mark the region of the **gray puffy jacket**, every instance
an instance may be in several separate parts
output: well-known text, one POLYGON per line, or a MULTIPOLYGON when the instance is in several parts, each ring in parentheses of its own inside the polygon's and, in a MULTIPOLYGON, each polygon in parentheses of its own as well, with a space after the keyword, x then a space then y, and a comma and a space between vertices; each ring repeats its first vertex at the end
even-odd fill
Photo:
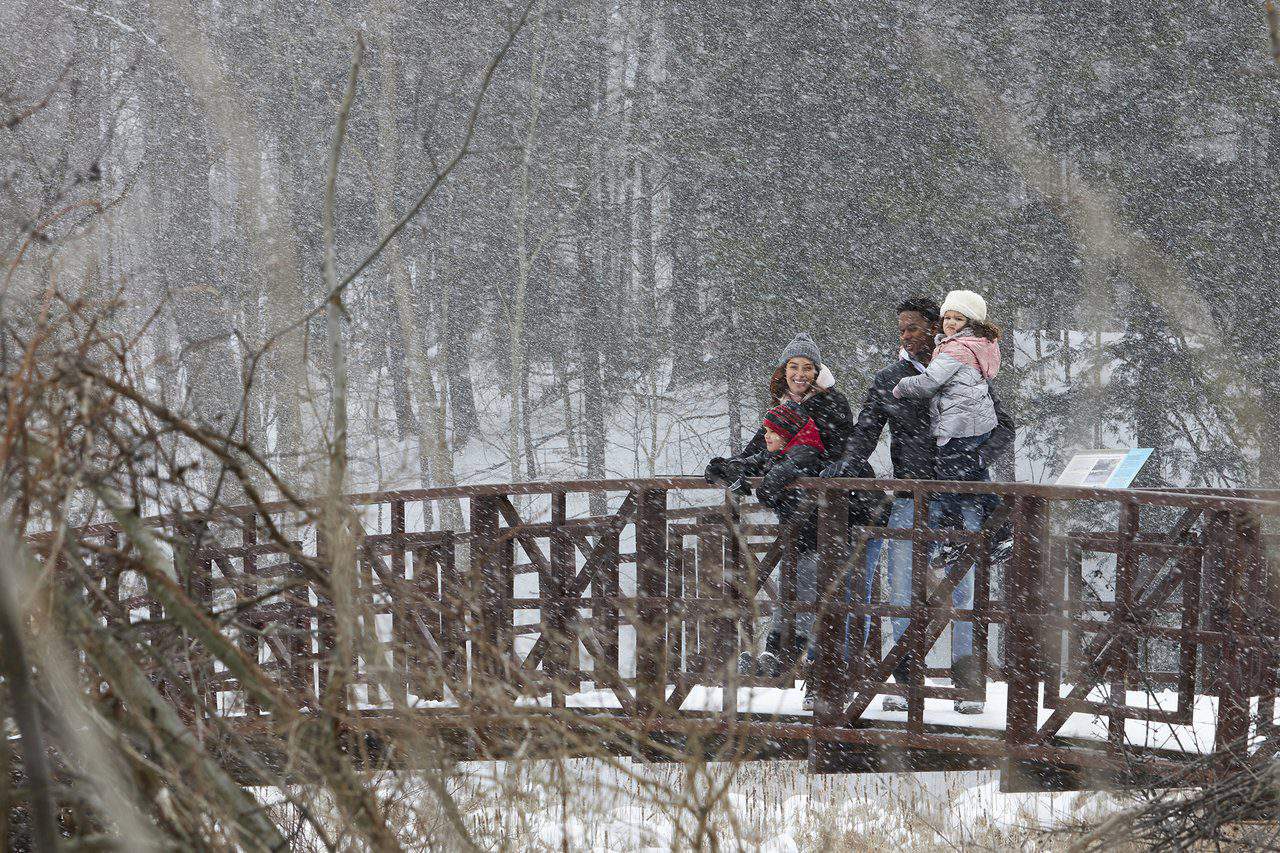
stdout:
POLYGON ((988 433, 996 427, 997 419, 987 383, 997 375, 1000 364, 1000 354, 997 342, 975 336, 970 329, 964 328, 950 338, 940 338, 925 373, 900 380, 893 392, 896 397, 917 398, 931 398, 932 434, 943 440, 955 437, 971 437, 988 433))

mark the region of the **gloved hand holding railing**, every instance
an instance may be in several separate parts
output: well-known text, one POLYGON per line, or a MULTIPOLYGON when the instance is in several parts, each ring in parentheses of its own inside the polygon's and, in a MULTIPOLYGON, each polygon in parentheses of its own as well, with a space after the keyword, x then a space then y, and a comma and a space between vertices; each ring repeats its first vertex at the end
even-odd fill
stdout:
POLYGON ((741 497, 748 497, 752 496, 752 490, 745 477, 743 461, 715 456, 707 465, 704 471, 704 479, 710 484, 723 486, 741 497))

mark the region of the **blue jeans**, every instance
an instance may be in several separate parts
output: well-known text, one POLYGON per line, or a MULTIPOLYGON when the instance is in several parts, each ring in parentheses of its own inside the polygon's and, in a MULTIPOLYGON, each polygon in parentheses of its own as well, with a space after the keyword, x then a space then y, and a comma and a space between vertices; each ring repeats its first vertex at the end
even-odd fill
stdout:
MULTIPOLYGON (((863 593, 863 601, 870 602, 872 582, 881 551, 885 549, 887 541, 889 601, 892 606, 909 606, 911 602, 911 581, 913 546, 912 541, 893 539, 885 540, 877 539, 868 543, 867 554, 866 587, 863 593)), ((956 621, 952 623, 951 656, 953 661, 973 653, 973 623, 956 621)), ((895 498, 887 526, 896 529, 908 529, 913 526, 914 498, 895 498)), ((952 594, 952 606, 958 609, 969 609, 973 607, 974 573, 971 567, 957 585, 952 594)), ((964 529, 971 531, 980 530, 986 513, 979 501, 961 503, 959 510, 964 529)), ((944 503, 936 498, 928 504, 929 527, 938 527, 944 516, 944 503)), ((909 625, 910 619, 903 617, 892 617, 893 640, 896 644, 909 625)), ((864 619, 864 642, 869 633, 870 621, 864 619)), ((873 650, 878 659, 880 650, 873 650)))
MULTIPOLYGON (((815 549, 799 554, 795 568, 796 602, 810 604, 816 601, 818 553, 815 549)), ((805 639, 811 655, 815 639, 815 615, 812 611, 794 615, 796 637, 805 639)), ((770 622, 769 633, 782 633, 785 621, 781 608, 774 610, 770 622)))

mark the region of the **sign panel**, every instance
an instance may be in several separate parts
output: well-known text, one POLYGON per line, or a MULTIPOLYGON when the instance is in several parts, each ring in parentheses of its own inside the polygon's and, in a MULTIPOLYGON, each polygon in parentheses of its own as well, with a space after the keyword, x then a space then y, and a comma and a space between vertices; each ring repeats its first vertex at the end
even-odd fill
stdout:
POLYGON ((1102 488, 1127 488, 1154 451, 1150 448, 1127 449, 1082 451, 1073 456, 1055 482, 1058 485, 1078 486, 1102 488))

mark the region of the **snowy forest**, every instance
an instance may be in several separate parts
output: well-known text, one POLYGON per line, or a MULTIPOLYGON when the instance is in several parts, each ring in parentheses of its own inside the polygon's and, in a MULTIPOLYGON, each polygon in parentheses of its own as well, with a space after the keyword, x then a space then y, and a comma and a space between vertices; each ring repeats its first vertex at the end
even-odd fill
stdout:
POLYGON ((322 208, 330 150, 359 32, 365 41, 336 181, 333 243, 349 352, 353 478, 364 487, 694 472, 713 451, 742 446, 767 404, 767 378, 782 347, 797 331, 812 331, 855 410, 871 376, 897 352, 894 307, 907 296, 965 286, 987 293, 992 315, 1009 331, 1000 391, 1018 425, 1018 479, 1049 479, 1073 448, 1131 444, 1157 449, 1144 483, 1274 486, 1280 391, 1275 298, 1278 80, 1256 2, 1176 3, 1140 14, 1120 4, 800 3, 753 10, 669 1, 418 5, 118 4, 97 0, 85 6, 9 4, 5 10, 5 257, 27 248, 10 290, 51 262, 64 280, 117 301, 110 323, 137 343, 127 356, 160 401, 218 430, 232 424, 300 484, 321 441, 328 389, 322 208))
MULTIPOLYGON (((1279 765, 1280 502, 1280 14, 1269 0, 1014 2, 886 0, 724 4, 668 0, 549 0, 343 3, 198 0, 6 0, 0 17, 0 767, 0 848, 39 849, 795 850, 1170 847, 1246 839, 1219 808, 1257 793, 1222 769, 1268 737, 1267 792, 1279 765), (860 486, 821 486, 798 521, 735 498, 703 466, 738 455, 783 399, 769 385, 798 334, 810 334, 855 419, 878 371, 899 362, 903 300, 977 291, 999 336, 993 389, 1017 436, 986 482, 964 484, 976 521, 948 531, 931 515, 939 486, 886 485, 861 521, 849 517, 860 486), (1132 490, 1042 489, 1083 449, 1153 449, 1132 490), (1208 794, 1162 800, 1135 767, 1149 759, 1202 774, 1208 794), (854 771, 819 762, 818 731, 848 747, 875 724, 890 733, 854 771), (795 654, 769 673, 751 656, 785 639, 795 654), (941 738, 925 774, 903 737, 941 738), (1015 775, 1046 754, 1067 777, 1015 775), (1145 793, 1096 792, 1122 777, 1145 793), (987 753, 944 754, 967 737, 987 753), (1084 743, 1095 765, 1067 762, 1084 743), (796 592, 803 558, 812 592, 796 592)), ((870 461, 877 477, 892 478, 887 432, 870 461)))

